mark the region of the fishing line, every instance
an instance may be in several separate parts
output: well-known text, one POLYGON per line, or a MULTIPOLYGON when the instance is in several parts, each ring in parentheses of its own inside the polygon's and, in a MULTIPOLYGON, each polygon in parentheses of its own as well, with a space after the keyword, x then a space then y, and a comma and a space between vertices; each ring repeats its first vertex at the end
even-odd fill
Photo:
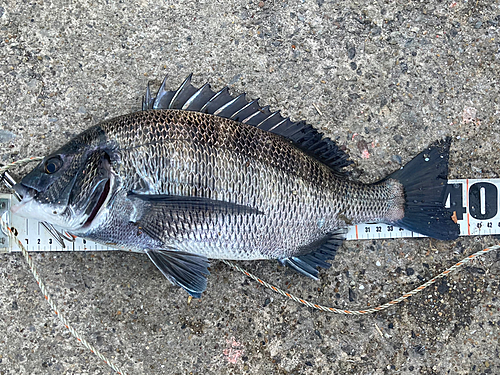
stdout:
POLYGON ((391 301, 373 308, 368 308, 361 310, 348 310, 324 306, 307 301, 285 291, 266 282, 230 261, 222 260, 223 263, 239 271, 266 287, 298 303, 314 309, 337 314, 352 315, 363 315, 373 313, 384 310, 399 303, 424 290, 433 284, 438 280, 457 270, 464 265, 472 260, 489 252, 500 249, 500 245, 494 245, 494 246, 481 250, 461 260, 435 277, 412 290, 391 301))
MULTIPOLYGON (((391 301, 373 308, 368 308, 361 310, 348 310, 325 306, 313 303, 298 297, 270 284, 235 264, 227 260, 222 260, 223 263, 240 272, 275 292, 296 302, 316 310, 347 315, 363 315, 378 312, 384 310, 401 302, 433 285, 436 281, 447 276, 469 262, 489 252, 500 249, 500 245, 495 245, 479 251, 467 257, 445 270, 435 277, 412 290, 391 301)), ((32 259, 25 247, 4 220, 0 216, 0 225, 2 229, 14 243, 18 245, 25 259, 28 264, 39 287, 47 302, 59 319, 70 332, 78 341, 119 374, 125 375, 126 373, 101 353, 76 331, 64 316, 59 311, 56 304, 51 298, 37 271, 32 259)), ((0 178, 7 181, 7 185, 12 184, 12 178, 3 176, 7 170, 17 166, 21 166, 33 161, 40 161, 43 157, 34 157, 32 158, 22 159, 5 166, 0 167, 0 178)))
MULTIPOLYGON (((122 375, 126 375, 126 372, 122 370, 85 339, 84 337, 79 334, 60 311, 56 304, 52 299, 46 287, 41 278, 31 257, 22 243, 4 221, 0 216, 0 225, 3 232, 6 233, 11 240, 18 245, 39 287, 47 302, 52 309, 54 313, 63 324, 76 339, 85 347, 103 361, 118 374, 122 375)), ((3 174, 9 169, 14 167, 26 164, 33 161, 44 159, 40 157, 35 158, 23 159, 5 166, 0 167, 0 175, 3 179, 3 174)))

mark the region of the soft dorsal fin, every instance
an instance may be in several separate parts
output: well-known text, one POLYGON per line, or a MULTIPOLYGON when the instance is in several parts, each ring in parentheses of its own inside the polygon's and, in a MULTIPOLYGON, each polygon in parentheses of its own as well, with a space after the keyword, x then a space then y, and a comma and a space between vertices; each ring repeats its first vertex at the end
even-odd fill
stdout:
POLYGON ((247 124, 282 136, 288 139, 301 149, 319 160, 337 172, 342 172, 343 168, 351 164, 346 153, 340 149, 336 143, 311 126, 303 121, 295 122, 281 116, 279 112, 271 112, 268 106, 262 107, 258 104, 258 99, 247 101, 245 93, 232 96, 227 86, 218 92, 212 91, 208 82, 199 88, 194 87, 191 83, 192 74, 190 74, 176 91, 169 91, 165 89, 166 77, 154 98, 152 96, 148 85, 143 101, 142 110, 155 109, 177 109, 211 114, 247 124))

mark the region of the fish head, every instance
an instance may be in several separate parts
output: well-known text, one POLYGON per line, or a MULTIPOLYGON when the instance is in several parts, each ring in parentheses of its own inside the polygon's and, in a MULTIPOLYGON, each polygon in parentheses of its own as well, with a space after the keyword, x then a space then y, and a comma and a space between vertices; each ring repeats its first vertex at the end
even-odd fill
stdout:
POLYGON ((70 142, 44 159, 13 188, 22 198, 21 202, 12 208, 12 212, 26 218, 30 218, 49 223, 60 229, 77 233, 92 226, 96 217, 101 213, 108 203, 111 197, 115 179, 109 150, 76 142, 70 142))

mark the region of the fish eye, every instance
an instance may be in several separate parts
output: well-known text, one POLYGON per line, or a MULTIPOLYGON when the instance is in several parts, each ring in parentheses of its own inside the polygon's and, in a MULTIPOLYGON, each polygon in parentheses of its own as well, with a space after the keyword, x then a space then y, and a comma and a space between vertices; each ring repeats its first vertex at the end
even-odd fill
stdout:
POLYGON ((45 172, 48 174, 52 174, 58 171, 62 165, 62 161, 60 157, 58 156, 54 157, 52 157, 48 159, 45 163, 45 172))

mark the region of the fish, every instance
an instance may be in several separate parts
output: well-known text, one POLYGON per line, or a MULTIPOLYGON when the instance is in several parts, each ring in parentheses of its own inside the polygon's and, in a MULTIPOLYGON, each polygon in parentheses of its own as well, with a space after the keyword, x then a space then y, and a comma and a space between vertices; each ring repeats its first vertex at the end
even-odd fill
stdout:
POLYGON ((23 198, 13 209, 18 215, 46 222, 61 232, 91 240, 122 250, 145 253, 167 279, 198 299, 206 289, 211 259, 242 260, 274 259, 308 277, 318 280, 320 268, 328 269, 344 239, 347 225, 378 222, 397 226, 441 240, 453 240, 459 236, 459 227, 443 204, 447 180, 450 137, 434 142, 405 165, 379 181, 367 185, 352 178, 348 171, 351 160, 338 144, 304 121, 295 122, 241 94, 232 95, 227 87, 216 92, 207 83, 199 87, 193 86, 191 73, 176 90, 166 90, 166 77, 156 95, 152 95, 148 84, 141 111, 104 121, 87 129, 47 156, 13 188, 23 198))

